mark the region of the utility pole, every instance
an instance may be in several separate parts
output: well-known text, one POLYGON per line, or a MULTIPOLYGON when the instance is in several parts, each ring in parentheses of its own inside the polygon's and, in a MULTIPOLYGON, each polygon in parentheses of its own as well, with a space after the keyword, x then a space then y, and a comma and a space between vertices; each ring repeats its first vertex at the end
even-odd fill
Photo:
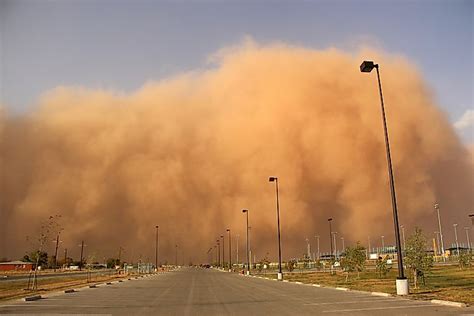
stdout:
POLYGON ((316 236, 315 237, 317 241, 317 258, 319 261, 320 257, 320 236, 318 235, 316 236))
POLYGON ((57 265, 57 259, 58 251, 59 241, 59 237, 60 233, 58 232, 56 240, 55 252, 54 263, 54 271, 56 271, 57 265))
POLYGON ((81 248, 80 263, 79 267, 80 271, 82 270, 83 262, 83 252, 84 246, 84 242, 82 239, 81 244, 81 248))
POLYGON ((67 264, 67 248, 65 248, 64 251, 64 261, 65 269, 68 265, 67 264))

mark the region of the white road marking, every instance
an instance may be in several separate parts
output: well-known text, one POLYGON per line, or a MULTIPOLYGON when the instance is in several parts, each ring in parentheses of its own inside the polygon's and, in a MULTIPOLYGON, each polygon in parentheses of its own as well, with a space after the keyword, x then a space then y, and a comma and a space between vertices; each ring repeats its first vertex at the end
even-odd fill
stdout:
POLYGON ((356 303, 373 302, 378 302, 393 301, 393 299, 369 299, 371 300, 366 300, 348 301, 342 301, 332 302, 314 303, 308 303, 303 305, 316 305, 314 306, 321 305, 331 305, 350 304, 356 303))
POLYGON ((396 309, 405 309, 423 307, 440 307, 432 304, 416 304, 418 305, 413 305, 395 306, 391 306, 379 307, 369 308, 351 309, 331 310, 326 311, 322 311, 322 313, 326 313, 345 312, 349 312, 368 311, 375 310, 396 309))

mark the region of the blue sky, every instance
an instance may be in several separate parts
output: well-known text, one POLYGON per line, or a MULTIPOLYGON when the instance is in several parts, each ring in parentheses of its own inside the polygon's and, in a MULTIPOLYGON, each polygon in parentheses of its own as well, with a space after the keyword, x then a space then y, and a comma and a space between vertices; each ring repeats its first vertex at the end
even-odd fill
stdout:
POLYGON ((449 115, 465 142, 474 143, 473 66, 474 1, 449 0, 399 1, 297 1, 227 1, 223 0, 163 1, 60 0, 54 1, 24 0, 0 0, 1 62, 0 66, 2 103, 15 112, 24 112, 31 108, 39 95, 45 91, 59 85, 76 85, 125 91, 132 91, 148 80, 158 80, 180 72, 205 67, 208 56, 224 46, 240 42, 246 36, 252 36, 257 42, 282 41, 317 49, 333 46, 354 51, 359 43, 372 43, 391 53, 405 55, 417 65, 432 88, 438 103, 449 115))

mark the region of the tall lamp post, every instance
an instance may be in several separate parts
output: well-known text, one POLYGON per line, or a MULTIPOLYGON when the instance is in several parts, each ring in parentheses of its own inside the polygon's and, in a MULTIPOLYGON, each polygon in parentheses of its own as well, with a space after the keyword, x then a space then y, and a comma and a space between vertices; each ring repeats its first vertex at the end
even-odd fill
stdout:
POLYGON ((441 244, 440 243, 441 249, 441 254, 443 258, 443 262, 444 261, 446 260, 445 253, 444 243, 442 231, 441 227, 440 212, 440 208, 438 203, 434 204, 434 207, 437 212, 438 223, 439 229, 439 233, 441 244))
POLYGON ((178 265, 178 246, 176 243, 175 248, 175 264, 177 268, 178 265))
POLYGON ((319 240, 320 242, 320 237, 321 236, 317 235, 315 237, 317 240, 317 258, 319 261, 320 257, 320 245, 319 240))
POLYGON ((405 234, 405 229, 404 225, 400 225, 400 226, 402 229, 403 246, 403 251, 407 250, 406 249, 406 245, 405 234))
POLYGON ((219 237, 216 241, 217 243, 218 253, 217 251, 218 255, 218 268, 222 267, 221 266, 221 262, 220 249, 220 242, 219 237))
POLYGON ((159 233, 159 226, 157 225, 155 226, 156 230, 155 247, 155 271, 159 270, 158 269, 158 251, 159 233))
POLYGON ((280 219, 279 198, 279 193, 278 178, 276 177, 269 177, 269 182, 275 182, 276 186, 276 196, 277 216, 277 220, 278 240, 279 260, 279 270, 277 278, 280 282, 281 281, 283 280, 282 267, 281 244, 280 223, 280 219))
POLYGON ((379 71, 379 65, 374 63, 373 61, 363 61, 360 67, 360 72, 371 72, 374 68, 376 69, 380 98, 384 132, 388 167, 390 189, 391 193, 391 198, 393 213, 394 228, 395 232, 398 263, 398 267, 399 275, 396 281, 397 295, 408 295, 408 281, 404 274, 403 261, 401 248, 399 224, 394 180, 390 149, 387 124, 385 113, 384 103, 381 83, 379 71))
POLYGON ((243 213, 246 213, 246 247, 247 265, 247 275, 250 275, 250 267, 249 248, 249 211, 246 209, 242 210, 243 213))
POLYGON ((330 236, 329 234, 330 239, 329 237, 330 245, 330 252, 331 250, 330 257, 332 257, 334 255, 333 250, 332 233, 332 228, 331 223, 333 219, 331 218, 328 219, 329 227, 330 236))
POLYGON ((472 250, 471 249, 471 245, 469 236, 469 232, 470 228, 468 227, 464 227, 466 234, 467 241, 468 251, 472 250))
POLYGON ((220 237, 222 240, 222 268, 225 269, 225 237, 226 236, 222 235, 220 237))
POLYGON ((459 246, 457 232, 457 226, 458 224, 456 223, 454 224, 453 224, 455 235, 455 239, 457 251, 457 252, 458 257, 460 253, 459 252, 459 246))
POLYGON ((230 229, 227 229, 228 234, 229 252, 229 272, 233 271, 232 270, 232 258, 231 253, 232 255, 231 246, 231 233, 230 229))

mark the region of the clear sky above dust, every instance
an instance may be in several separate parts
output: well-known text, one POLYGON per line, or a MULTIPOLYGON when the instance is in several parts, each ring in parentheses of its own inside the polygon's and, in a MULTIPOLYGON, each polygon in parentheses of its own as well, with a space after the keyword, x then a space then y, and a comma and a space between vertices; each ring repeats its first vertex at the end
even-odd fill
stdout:
POLYGON ((466 143, 474 141, 473 118, 473 103, 473 2, 468 0, 422 1, 230 1, 223 0, 165 1, 48 1, 0 0, 1 69, 1 87, 2 102, 15 111, 25 112, 36 103, 39 95, 59 85, 75 85, 124 91, 132 91, 142 86, 146 81, 163 79, 181 72, 207 67, 206 61, 209 55, 224 47, 241 41, 244 36, 250 36, 260 42, 281 41, 310 48, 323 49, 332 46, 352 51, 361 43, 381 48, 391 53, 407 56, 420 70, 431 87, 440 107, 447 112, 452 122, 458 122, 458 131, 466 143))

